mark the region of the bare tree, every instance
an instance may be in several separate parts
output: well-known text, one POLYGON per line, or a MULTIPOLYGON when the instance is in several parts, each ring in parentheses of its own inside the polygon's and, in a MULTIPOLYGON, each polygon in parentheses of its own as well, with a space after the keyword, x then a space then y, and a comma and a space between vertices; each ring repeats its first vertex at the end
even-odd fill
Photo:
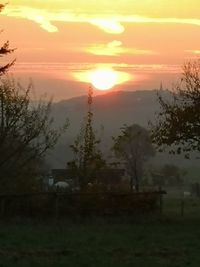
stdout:
POLYGON ((130 189, 132 192, 134 184, 137 192, 139 191, 141 177, 142 175, 144 162, 150 157, 154 155, 155 152, 153 147, 151 141, 148 131, 144 128, 136 124, 130 126, 126 126, 122 128, 122 133, 118 137, 114 138, 114 144, 113 148, 116 156, 121 159, 122 159, 126 169, 130 177, 130 189))

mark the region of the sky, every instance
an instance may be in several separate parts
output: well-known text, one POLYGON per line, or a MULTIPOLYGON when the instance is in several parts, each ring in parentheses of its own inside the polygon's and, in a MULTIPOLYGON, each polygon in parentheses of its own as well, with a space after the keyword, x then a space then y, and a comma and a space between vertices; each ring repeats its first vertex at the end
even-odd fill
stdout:
MULTIPOLYGON (((47 94, 57 101, 85 94, 89 86, 94 84, 94 79, 98 79, 95 70, 109 70, 108 75, 99 81, 112 79, 113 71, 113 90, 144 90, 159 89, 161 82, 164 88, 169 88, 180 77, 181 67, 186 61, 200 58, 200 0, 104 0, 55 0, 11 0, 0 14, 0 27, 4 30, 1 34, 1 42, 9 40, 12 47, 16 48, 14 54, 4 60, 16 59, 15 65, 10 72, 25 85, 31 79, 38 94, 47 94)), ((106 91, 95 90, 96 95, 106 91)))

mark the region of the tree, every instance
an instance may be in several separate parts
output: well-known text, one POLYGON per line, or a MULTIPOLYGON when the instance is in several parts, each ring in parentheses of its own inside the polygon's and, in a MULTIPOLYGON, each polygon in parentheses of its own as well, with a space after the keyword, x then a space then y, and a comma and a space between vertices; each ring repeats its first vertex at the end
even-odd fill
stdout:
MULTIPOLYGON (((9 41, 5 42, 0 48, 0 57, 2 57, 13 52, 16 49, 11 49, 9 45, 9 41)), ((15 60, 12 61, 4 65, 0 66, 0 76, 6 73, 10 67, 14 64, 15 60)), ((0 4, 0 13, 1 11, 4 7, 4 5, 0 4)))
POLYGON ((88 109, 86 118, 85 122, 81 128, 80 134, 77 137, 74 143, 71 147, 74 153, 74 160, 68 163, 68 167, 72 170, 74 175, 76 178, 77 185, 81 187, 81 188, 85 188, 89 183, 97 182, 97 177, 99 177, 99 172, 104 168, 106 164, 99 149, 98 150, 97 145, 101 142, 96 137, 93 128, 93 114, 92 110, 93 96, 93 89, 90 87, 88 91, 88 96, 87 101, 88 109))
POLYGON ((183 65, 183 70, 182 77, 178 83, 173 87, 171 91, 168 90, 169 96, 167 100, 162 94, 163 93, 158 93, 158 101, 160 105, 160 111, 157 115, 157 120, 155 124, 151 123, 152 131, 152 135, 154 142, 160 147, 158 148, 164 149, 169 146, 171 147, 170 152, 179 154, 183 152, 188 159, 190 155, 190 151, 196 151, 200 152, 200 60, 195 60, 197 61, 189 62, 183 65))
MULTIPOLYGON (((0 148, 0 191, 7 192, 5 191, 13 192, 32 189, 35 183, 37 175, 41 172, 44 167, 44 157, 47 150, 53 148, 62 132, 67 128, 67 123, 59 129, 53 129, 53 119, 50 114, 51 110, 51 101, 46 101, 44 98, 37 102, 33 103, 30 95, 32 87, 31 83, 26 90, 18 83, 8 78, 2 78, 3 74, 5 74, 14 63, 15 59, 11 62, 0 66, 0 148)), ((9 45, 9 40, 0 47, 0 57, 3 57, 13 52, 16 49, 11 49, 9 45)), ((0 12, 4 7, 4 5, 0 4, 0 12)))
POLYGON ((53 119, 50 114, 51 110, 51 101, 47 102, 42 99, 36 103, 32 103, 30 96, 32 85, 30 84, 26 90, 18 83, 16 83, 13 79, 5 78, 0 80, 0 184, 1 190, 11 191, 18 186, 18 188, 22 187, 30 177, 35 175, 39 168, 42 164, 46 151, 53 148, 62 132, 66 129, 67 123, 61 129, 55 129, 53 126, 53 119), (22 180, 24 182, 17 183, 22 180))
POLYGON ((139 192, 140 182, 143 170, 143 166, 145 161, 150 157, 154 155, 154 149, 151 143, 150 137, 148 131, 144 128, 136 124, 131 125, 133 126, 124 126, 121 133, 118 137, 114 138, 113 137, 114 143, 113 149, 117 157, 123 160, 125 167, 130 177, 130 189, 132 192, 134 184, 137 192, 139 192))

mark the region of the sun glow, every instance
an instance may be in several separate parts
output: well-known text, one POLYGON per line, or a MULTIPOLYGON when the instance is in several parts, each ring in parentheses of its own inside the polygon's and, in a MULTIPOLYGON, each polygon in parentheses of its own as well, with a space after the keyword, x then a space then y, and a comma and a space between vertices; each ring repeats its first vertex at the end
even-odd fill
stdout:
POLYGON ((99 90, 108 90, 117 85, 128 81, 132 78, 131 77, 128 73, 114 70, 112 67, 105 67, 101 66, 84 72, 78 72, 74 73, 74 77, 78 80, 84 82, 90 83, 95 88, 99 90))
POLYGON ((117 72, 116 72, 111 69, 97 69, 92 72, 91 73, 89 78, 91 83, 96 89, 103 90, 108 90, 112 88, 117 82, 117 72))

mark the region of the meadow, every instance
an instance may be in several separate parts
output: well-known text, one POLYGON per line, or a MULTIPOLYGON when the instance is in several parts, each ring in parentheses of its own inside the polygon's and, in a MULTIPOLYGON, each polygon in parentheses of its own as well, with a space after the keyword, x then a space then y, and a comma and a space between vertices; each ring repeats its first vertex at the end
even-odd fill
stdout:
POLYGON ((196 267, 200 266, 200 221, 199 200, 188 199, 184 216, 179 213, 179 200, 174 201, 166 199, 164 202, 163 216, 142 218, 116 219, 104 220, 99 218, 90 220, 89 218, 82 220, 78 219, 73 221, 61 220, 47 220, 39 221, 16 219, 12 221, 5 221, 0 223, 0 266, 5 267, 26 267, 30 266, 47 267, 85 267, 127 267, 131 266, 144 267, 185 267, 187 266, 196 267))

